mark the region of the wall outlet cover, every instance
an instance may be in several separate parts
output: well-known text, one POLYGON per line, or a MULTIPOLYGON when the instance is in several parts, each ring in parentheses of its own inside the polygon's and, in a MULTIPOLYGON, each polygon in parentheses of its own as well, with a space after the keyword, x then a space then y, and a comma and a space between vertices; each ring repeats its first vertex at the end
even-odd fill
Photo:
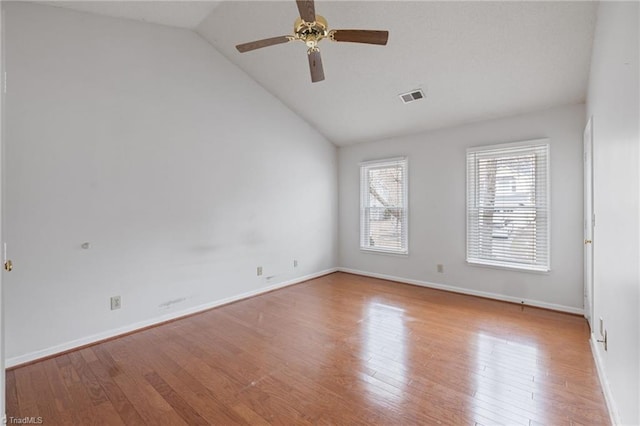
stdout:
POLYGON ((110 298, 111 310, 116 310, 121 308, 121 297, 119 296, 114 296, 110 298))

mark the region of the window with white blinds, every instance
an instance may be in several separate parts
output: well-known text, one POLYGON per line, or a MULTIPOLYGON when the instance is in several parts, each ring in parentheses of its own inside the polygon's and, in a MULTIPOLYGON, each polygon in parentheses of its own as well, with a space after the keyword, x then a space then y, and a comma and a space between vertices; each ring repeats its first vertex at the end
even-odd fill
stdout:
POLYGON ((548 139, 467 149, 467 261, 471 263, 539 271, 550 271, 549 174, 549 150, 548 139))
POLYGON ((407 227, 408 222, 407 183, 407 158, 395 158, 385 160, 361 163, 360 167, 361 171, 360 189, 361 195, 360 224, 360 248, 366 250, 402 254, 408 254, 407 227))

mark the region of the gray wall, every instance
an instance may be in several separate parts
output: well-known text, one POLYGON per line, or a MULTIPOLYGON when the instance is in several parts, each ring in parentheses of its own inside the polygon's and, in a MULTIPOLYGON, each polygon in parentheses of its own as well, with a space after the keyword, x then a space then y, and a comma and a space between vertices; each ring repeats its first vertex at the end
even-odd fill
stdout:
POLYGON ((339 230, 340 266, 347 269, 377 274, 410 282, 504 299, 579 313, 583 312, 582 230, 582 131, 584 127, 584 105, 574 105, 508 118, 483 122, 411 136, 339 148, 339 230), (536 139, 549 137, 551 169, 551 273, 523 272, 469 265, 465 262, 466 248, 466 183, 466 151, 468 147, 536 139), (405 257, 365 253, 359 250, 359 161, 408 155, 409 169, 409 255, 405 257), (444 264, 444 273, 437 273, 436 264, 444 264))
POLYGON ((193 32, 26 3, 6 3, 6 66, 11 83, 6 97, 5 192, 5 236, 16 269, 5 279, 6 354, 10 365, 45 355, 308 276, 336 267, 337 195, 337 149, 193 32), (110 311, 109 298, 122 295, 122 310, 110 311), (256 276, 256 266, 263 266, 264 276, 256 276), (90 242, 91 249, 81 249, 83 242, 90 242))
MULTIPOLYGON (((596 357, 604 374, 602 382, 615 419, 623 424, 632 425, 640 424, 640 162, 640 100, 639 37, 640 5, 636 2, 600 2, 592 59, 586 115, 593 117, 594 169, 594 211, 596 218, 594 233, 594 317, 597 325, 599 317, 603 319, 608 339, 608 351, 595 341, 596 357)), ((601 338, 597 326, 592 340, 601 338)))

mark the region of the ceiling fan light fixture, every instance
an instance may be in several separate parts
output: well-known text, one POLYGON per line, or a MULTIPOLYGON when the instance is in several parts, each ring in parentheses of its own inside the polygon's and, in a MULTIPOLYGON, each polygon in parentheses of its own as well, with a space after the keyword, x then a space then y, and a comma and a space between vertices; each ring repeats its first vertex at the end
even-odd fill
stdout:
POLYGON ((402 102, 406 104, 409 103, 422 99, 426 98, 422 89, 414 89, 414 90, 398 95, 402 102))

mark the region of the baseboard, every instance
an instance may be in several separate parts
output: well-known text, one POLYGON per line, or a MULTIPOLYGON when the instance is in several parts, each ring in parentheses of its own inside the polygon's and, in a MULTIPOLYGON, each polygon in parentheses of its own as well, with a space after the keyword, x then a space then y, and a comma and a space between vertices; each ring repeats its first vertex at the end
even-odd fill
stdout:
POLYGON ((492 293, 479 291, 446 285, 376 273, 367 272, 348 268, 339 267, 328 269, 249 292, 174 312, 147 320, 103 332, 11 358, 6 359, 5 368, 13 368, 25 364, 30 363, 72 350, 93 344, 142 329, 187 316, 230 303, 282 288, 339 271, 354 274, 404 283, 464 294, 517 303, 564 312, 583 315, 585 311, 577 308, 492 293))
POLYGON ((436 283, 381 274, 362 271, 343 267, 339 267, 338 271, 359 275, 382 279, 431 288, 452 292, 514 303, 557 311, 580 315, 584 315, 583 309, 540 301, 529 299, 475 290, 436 283))
POLYGON ((592 354, 594 359, 598 376, 605 399, 611 422, 613 426, 620 425, 621 423, 618 410, 613 398, 609 383, 606 376, 604 368, 604 364, 597 347, 598 343, 595 335, 592 333, 589 340, 592 354))
POLYGON ((220 306, 255 296, 316 278, 336 272, 339 268, 332 268, 255 290, 208 303, 185 309, 125 326, 92 335, 15 357, 6 359, 5 364, 5 368, 11 368, 30 363, 57 355, 72 350, 94 344, 139 330, 208 310, 220 306))

